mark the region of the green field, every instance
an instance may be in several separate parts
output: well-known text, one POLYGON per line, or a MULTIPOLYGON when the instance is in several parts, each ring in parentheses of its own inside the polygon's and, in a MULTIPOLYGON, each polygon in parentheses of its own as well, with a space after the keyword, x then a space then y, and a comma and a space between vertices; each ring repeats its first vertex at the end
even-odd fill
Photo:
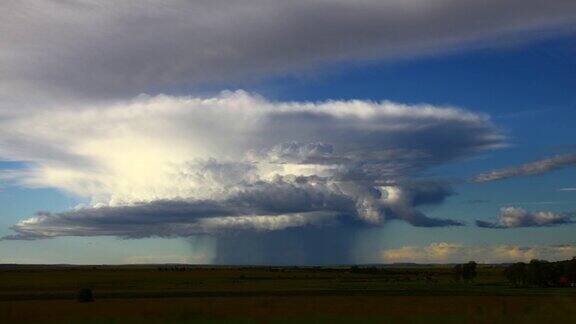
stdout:
POLYGON ((381 267, 353 271, 348 267, 212 267, 166 266, 5 266, 0 271, 0 322, 91 322, 95 323, 118 322, 267 322, 271 321, 288 322, 415 322, 460 323, 464 321, 489 323, 562 322, 576 322, 576 288, 514 288, 507 283, 502 273, 504 268, 496 266, 480 266, 477 278, 472 283, 454 282, 450 266, 381 267), (84 286, 93 290, 95 303, 80 303, 75 300, 77 291, 84 286))

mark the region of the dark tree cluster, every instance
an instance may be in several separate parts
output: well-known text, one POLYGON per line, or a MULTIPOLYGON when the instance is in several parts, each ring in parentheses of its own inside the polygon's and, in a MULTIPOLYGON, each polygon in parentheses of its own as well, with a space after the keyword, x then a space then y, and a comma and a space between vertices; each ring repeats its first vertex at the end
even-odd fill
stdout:
POLYGON ((183 266, 167 266, 165 267, 158 267, 157 270, 163 272, 176 272, 191 271, 194 269, 189 267, 183 266))
POLYGON ((569 286, 576 287, 576 256, 573 259, 564 261, 551 262, 540 260, 533 260, 526 264, 522 262, 515 263, 506 268, 504 273, 508 281, 513 285, 519 287, 525 286, 554 287, 569 286))
POLYGON ((473 261, 463 264, 459 264, 454 267, 453 272, 453 276, 454 280, 458 282, 462 281, 469 282, 473 281, 477 275, 477 263, 473 261))
POLYGON ((375 275, 384 274, 388 274, 388 270, 384 269, 374 266, 365 266, 361 267, 357 265, 355 265, 350 267, 350 271, 351 273, 364 274, 371 274, 375 275))

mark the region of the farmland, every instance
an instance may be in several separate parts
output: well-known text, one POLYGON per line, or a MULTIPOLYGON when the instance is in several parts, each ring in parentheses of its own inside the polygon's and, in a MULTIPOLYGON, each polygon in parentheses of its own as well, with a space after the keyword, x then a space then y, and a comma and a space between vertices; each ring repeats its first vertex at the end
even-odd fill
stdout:
POLYGON ((517 288, 508 284, 503 275, 504 268, 500 266, 480 266, 474 282, 461 282, 454 280, 451 266, 387 266, 351 268, 347 266, 335 267, 246 267, 163 265, 125 266, 17 266, 5 265, 0 270, 0 322, 128 322, 225 322, 229 321, 250 322, 282 321, 287 322, 346 322, 354 320, 369 322, 388 320, 396 322, 460 322, 464 320, 479 322, 568 322, 576 320, 576 288, 541 288, 531 287, 517 288), (88 303, 76 302, 76 293, 81 288, 90 288, 93 292, 95 301, 88 303))

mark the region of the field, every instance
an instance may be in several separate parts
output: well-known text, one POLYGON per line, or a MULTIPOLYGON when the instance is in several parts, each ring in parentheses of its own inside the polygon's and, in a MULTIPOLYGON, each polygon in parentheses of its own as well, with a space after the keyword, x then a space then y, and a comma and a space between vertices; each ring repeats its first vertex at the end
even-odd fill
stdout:
POLYGON ((498 266, 480 266, 477 278, 472 283, 455 282, 448 266, 361 267, 356 269, 348 267, 200 267, 175 265, 147 266, 7 266, 0 267, 0 322, 87 322, 94 323, 155 322, 159 323, 208 322, 351 322, 384 322, 449 323, 475 322, 479 323, 576 322, 576 288, 516 288, 509 286, 502 274, 503 268, 498 266), (93 291, 95 302, 80 303, 75 300, 78 289, 86 287, 93 291))

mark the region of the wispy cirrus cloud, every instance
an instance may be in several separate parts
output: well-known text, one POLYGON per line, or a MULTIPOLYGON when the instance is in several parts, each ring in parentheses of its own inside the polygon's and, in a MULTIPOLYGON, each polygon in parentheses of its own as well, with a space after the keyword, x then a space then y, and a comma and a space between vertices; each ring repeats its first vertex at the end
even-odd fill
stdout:
POLYGON ((488 182, 500 180, 517 177, 533 176, 542 174, 563 168, 572 166, 576 166, 576 154, 570 154, 568 155, 561 155, 549 158, 547 158, 524 164, 504 169, 492 171, 480 174, 474 177, 472 181, 481 183, 482 182, 488 182))
POLYGON ((495 222, 489 222, 478 220, 476 222, 477 226, 488 228, 507 228, 530 227, 538 227, 571 224, 576 222, 573 215, 565 213, 558 213, 547 211, 530 212, 521 208, 513 207, 505 207, 501 209, 497 219, 495 222))
POLYGON ((460 221, 432 218, 417 210, 418 206, 441 203, 454 192, 448 184, 434 180, 416 180, 415 176, 432 167, 501 147, 506 139, 487 117, 455 108, 424 105, 409 106, 390 102, 334 101, 317 103, 273 102, 241 91, 210 98, 158 96, 146 97, 95 107, 75 107, 48 112, 28 113, 0 121, 0 157, 7 160, 25 161, 28 167, 11 172, 12 182, 22 186, 55 188, 88 199, 85 207, 59 213, 40 213, 15 225, 18 240, 69 235, 111 235, 124 237, 179 236, 238 229, 259 230, 276 230, 334 221, 375 226, 392 219, 400 219, 416 226, 447 226, 462 225, 460 221))

